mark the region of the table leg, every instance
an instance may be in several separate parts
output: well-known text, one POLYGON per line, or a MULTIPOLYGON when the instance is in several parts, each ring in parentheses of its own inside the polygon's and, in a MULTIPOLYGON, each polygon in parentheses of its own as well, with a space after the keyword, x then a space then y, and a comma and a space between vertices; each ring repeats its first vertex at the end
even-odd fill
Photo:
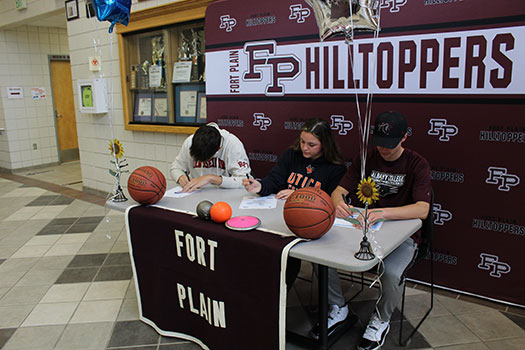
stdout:
POLYGON ((321 349, 327 349, 328 347, 327 325, 328 321, 328 268, 323 265, 318 265, 318 288, 319 302, 318 300, 319 310, 318 318, 319 326, 319 345, 321 349))
POLYGON ((328 350, 344 333, 348 331, 357 320, 357 316, 352 313, 350 313, 346 321, 341 325, 328 337, 328 288, 328 266, 318 265, 318 313, 317 320, 319 324, 319 336, 318 340, 295 333, 291 331, 287 331, 287 339, 303 344, 313 349, 322 350, 328 350))

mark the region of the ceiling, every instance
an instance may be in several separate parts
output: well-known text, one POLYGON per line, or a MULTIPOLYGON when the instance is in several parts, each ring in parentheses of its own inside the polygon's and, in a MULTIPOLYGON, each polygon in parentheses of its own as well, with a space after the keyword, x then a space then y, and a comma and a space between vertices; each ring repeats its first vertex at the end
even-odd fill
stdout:
POLYGON ((32 19, 30 23, 25 24, 33 26, 52 27, 67 28, 67 23, 65 15, 65 10, 57 12, 51 13, 50 15, 37 17, 39 18, 32 19))

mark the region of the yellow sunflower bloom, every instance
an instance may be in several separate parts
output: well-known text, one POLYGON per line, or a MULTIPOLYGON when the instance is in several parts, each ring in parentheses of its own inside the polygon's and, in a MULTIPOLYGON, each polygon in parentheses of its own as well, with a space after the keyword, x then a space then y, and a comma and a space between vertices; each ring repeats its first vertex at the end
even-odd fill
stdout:
POLYGON ((109 148, 110 151, 112 155, 119 159, 123 157, 124 153, 124 150, 122 145, 119 140, 115 138, 113 141, 110 141, 109 148))
POLYGON ((364 203, 372 204, 379 199, 378 190, 374 181, 369 177, 361 180, 358 186, 357 196, 360 201, 364 203))

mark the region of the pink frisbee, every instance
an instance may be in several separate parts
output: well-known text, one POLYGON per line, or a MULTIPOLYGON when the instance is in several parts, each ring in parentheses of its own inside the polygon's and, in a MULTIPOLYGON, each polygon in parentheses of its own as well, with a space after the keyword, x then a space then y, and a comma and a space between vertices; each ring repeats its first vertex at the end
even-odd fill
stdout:
POLYGON ((257 217, 251 216, 237 216, 229 219, 225 224, 226 227, 232 230, 242 231, 246 231, 251 230, 256 228, 260 225, 261 221, 257 217))

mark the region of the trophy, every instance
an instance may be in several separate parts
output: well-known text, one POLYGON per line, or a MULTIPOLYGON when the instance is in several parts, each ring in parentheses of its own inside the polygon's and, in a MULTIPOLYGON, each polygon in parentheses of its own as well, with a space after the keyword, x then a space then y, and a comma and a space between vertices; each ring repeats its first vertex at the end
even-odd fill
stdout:
POLYGON ((165 66, 164 55, 165 47, 162 36, 157 36, 152 38, 152 64, 149 68, 150 81, 149 82, 150 87, 165 87, 166 84, 164 74, 165 70, 165 66))
POLYGON ((191 41, 184 34, 184 32, 181 32, 181 44, 178 50, 178 57, 179 61, 187 61, 193 59, 191 58, 192 46, 191 41))
POLYGON ((192 68, 191 80, 202 80, 202 76, 200 73, 202 70, 202 56, 200 48, 201 48, 201 39, 198 31, 196 31, 192 28, 191 30, 192 42, 191 41, 192 51, 191 55, 193 67, 192 68))

